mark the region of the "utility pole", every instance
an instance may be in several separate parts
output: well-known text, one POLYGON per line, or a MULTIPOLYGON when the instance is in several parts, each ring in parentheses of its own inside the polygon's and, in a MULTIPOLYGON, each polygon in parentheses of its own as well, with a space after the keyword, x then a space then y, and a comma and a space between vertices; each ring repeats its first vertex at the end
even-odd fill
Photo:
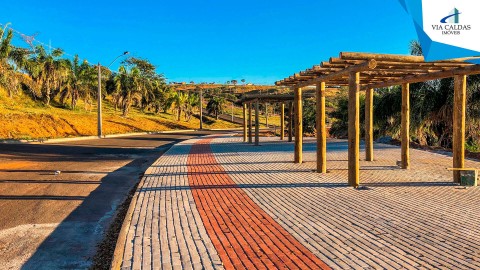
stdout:
POLYGON ((200 86, 200 130, 204 129, 203 128, 203 90, 200 86))
POLYGON ((102 109, 101 82, 101 66, 99 61, 98 66, 98 82, 97 101, 97 133, 99 138, 102 138, 103 134, 102 133, 102 109))

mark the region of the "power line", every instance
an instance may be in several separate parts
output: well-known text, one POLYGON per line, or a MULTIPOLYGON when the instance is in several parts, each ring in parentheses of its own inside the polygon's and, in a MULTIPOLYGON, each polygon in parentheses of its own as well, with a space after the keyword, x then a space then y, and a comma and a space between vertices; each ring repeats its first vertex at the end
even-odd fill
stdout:
MULTIPOLYGON (((0 23, 0 27, 5 27, 5 30, 9 29, 19 38, 20 38, 31 47, 32 51, 36 54, 34 43, 41 45, 45 48, 51 52, 53 50, 59 48, 53 48, 55 47, 51 46, 51 41, 47 44, 37 39, 38 32, 31 35, 28 35, 17 30, 8 25, 10 24, 9 23, 5 24, 0 23)), ((71 58, 75 58, 78 54, 73 55, 73 54, 68 53, 62 49, 62 54, 71 58)), ((101 67, 104 68, 108 70, 113 73, 120 73, 117 71, 115 71, 107 67, 103 66, 101 67)), ((129 74, 125 74, 123 75, 130 76, 129 74)))

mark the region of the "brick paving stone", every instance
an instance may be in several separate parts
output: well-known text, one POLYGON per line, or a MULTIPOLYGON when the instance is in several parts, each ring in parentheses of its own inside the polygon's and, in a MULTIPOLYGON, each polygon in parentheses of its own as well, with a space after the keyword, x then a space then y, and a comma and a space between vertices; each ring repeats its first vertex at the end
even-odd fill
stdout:
POLYGON ((142 186, 137 189, 138 195, 131 223, 128 231, 123 258, 122 269, 223 269, 222 263, 205 229, 188 185, 188 180, 186 163, 191 146, 197 140, 192 140, 177 144, 158 159, 145 173, 142 186))
MULTIPOLYGON (((303 261, 303 266, 298 258, 307 250, 316 258, 334 269, 480 269, 480 188, 463 188, 452 184, 452 173, 445 170, 453 164, 451 155, 411 149, 411 170, 402 170, 395 164, 400 158, 400 147, 375 143, 375 162, 365 162, 362 150, 360 181, 368 190, 356 190, 347 186, 347 142, 343 140, 329 140, 327 144, 327 174, 315 173, 315 140, 306 138, 304 142, 304 164, 293 164, 293 143, 282 142, 275 138, 262 138, 261 146, 256 147, 242 142, 240 137, 224 136, 213 138, 189 140, 172 147, 146 173, 136 201, 134 213, 125 244, 122 269, 206 269, 237 268, 307 268, 308 260, 303 261), (298 249, 284 252, 294 247, 298 249)), ((480 168, 480 161, 466 160, 466 167, 480 168)))
MULTIPOLYGON (((223 137, 213 141, 211 147, 217 160, 231 177, 256 203, 315 254, 333 268, 342 269, 372 268, 377 269, 419 268, 480 269, 480 227, 479 188, 463 188, 452 184, 452 173, 445 170, 453 164, 451 156, 411 149, 411 170, 402 170, 395 165, 400 158, 400 149, 395 146, 375 144, 375 162, 361 161, 361 182, 369 190, 356 190, 347 186, 347 142, 340 140, 329 140, 327 147, 327 174, 315 174, 315 141, 307 139, 304 145, 304 164, 293 164, 293 144, 263 137, 262 146, 257 147, 242 143, 235 137, 223 137)), ((480 168, 480 162, 467 160, 465 166, 480 168)))
POLYGON ((198 142, 192 147, 187 164, 189 172, 189 183, 199 211, 208 233, 224 264, 226 269, 281 269, 285 268, 292 269, 330 269, 322 261, 300 243, 270 216, 257 205, 253 201, 240 187, 233 182, 230 176, 216 160, 210 148, 210 141, 214 138, 209 138, 198 142))

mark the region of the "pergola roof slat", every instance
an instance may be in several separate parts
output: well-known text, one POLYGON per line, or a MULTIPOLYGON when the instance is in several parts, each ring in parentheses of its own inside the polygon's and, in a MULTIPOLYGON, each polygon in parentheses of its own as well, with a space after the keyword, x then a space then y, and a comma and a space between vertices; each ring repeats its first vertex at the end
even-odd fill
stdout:
POLYGON ((350 60, 368 60, 373 59, 379 61, 384 61, 405 62, 424 62, 424 57, 422 56, 408 56, 388 54, 380 54, 368 53, 346 52, 342 52, 340 53, 340 57, 341 59, 350 60))
POLYGON ((423 56, 412 56, 385 54, 362 53, 350 52, 341 52, 339 58, 330 58, 328 62, 323 62, 319 65, 315 65, 311 68, 307 69, 274 84, 278 85, 300 87, 304 87, 314 85, 319 82, 324 82, 330 86, 341 86, 348 85, 349 74, 352 72, 361 72, 360 83, 362 88, 374 86, 376 88, 411 82, 432 80, 441 78, 450 77, 459 72, 466 75, 479 73, 477 71, 478 67, 471 63, 463 62, 459 59, 431 62, 425 62, 423 56))
POLYGON ((379 88, 408 83, 416 83, 421 82, 438 79, 453 77, 456 75, 469 75, 480 74, 480 65, 471 65, 473 66, 462 67, 455 69, 450 70, 431 73, 427 74, 406 76, 394 81, 383 82, 369 85, 365 86, 365 88, 379 88))

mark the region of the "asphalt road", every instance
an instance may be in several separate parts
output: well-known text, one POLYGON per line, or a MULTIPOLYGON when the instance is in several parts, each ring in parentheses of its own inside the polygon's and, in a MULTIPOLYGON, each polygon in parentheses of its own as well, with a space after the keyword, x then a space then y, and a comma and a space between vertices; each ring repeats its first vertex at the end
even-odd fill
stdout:
POLYGON ((148 167, 174 143, 201 135, 211 134, 214 132, 203 132, 174 133, 79 141, 57 144, 0 144, 0 255, 0 269, 76 269, 88 267, 96 249, 96 245, 102 238, 102 233, 107 229, 116 208, 125 198, 129 191, 148 167))

